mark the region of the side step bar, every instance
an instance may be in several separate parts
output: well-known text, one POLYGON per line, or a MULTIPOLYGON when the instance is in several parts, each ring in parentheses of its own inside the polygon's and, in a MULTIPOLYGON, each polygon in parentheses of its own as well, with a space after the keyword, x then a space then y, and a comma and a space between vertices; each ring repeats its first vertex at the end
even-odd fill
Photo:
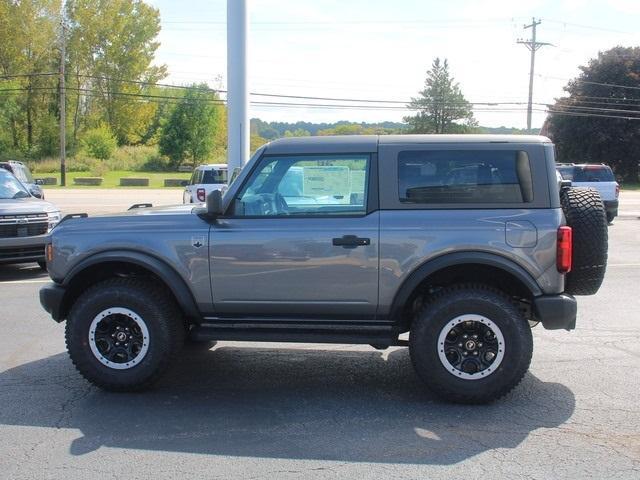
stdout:
POLYGON ((396 331, 390 323, 366 321, 348 321, 340 322, 332 320, 306 320, 242 319, 206 319, 204 323, 194 326, 189 334, 194 341, 226 340, 233 341, 310 343, 363 344, 369 344, 379 348, 384 348, 395 345, 403 345, 407 342, 398 340, 396 331))

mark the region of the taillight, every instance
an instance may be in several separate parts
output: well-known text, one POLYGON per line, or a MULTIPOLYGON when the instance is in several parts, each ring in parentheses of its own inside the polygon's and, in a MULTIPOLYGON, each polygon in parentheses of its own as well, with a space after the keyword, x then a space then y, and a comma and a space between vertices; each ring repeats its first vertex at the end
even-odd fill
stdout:
POLYGON ((572 265, 572 228, 567 226, 563 226, 558 228, 557 245, 557 270, 561 273, 567 273, 571 271, 572 265))
POLYGON ((53 261, 53 246, 51 243, 46 245, 46 262, 49 263, 53 261))
POLYGON ((205 202, 206 200, 206 192, 204 188, 198 188, 197 191, 197 198, 199 202, 205 202))
POLYGON ((620 187, 617 183, 616 186, 615 194, 616 200, 619 196, 620 190, 620 187))

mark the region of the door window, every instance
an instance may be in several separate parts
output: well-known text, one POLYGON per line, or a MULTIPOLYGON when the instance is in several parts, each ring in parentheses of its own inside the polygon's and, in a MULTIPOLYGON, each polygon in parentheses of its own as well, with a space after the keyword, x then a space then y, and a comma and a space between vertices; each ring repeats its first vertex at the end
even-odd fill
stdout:
POLYGON ((264 157, 242 189, 235 202, 235 216, 335 215, 365 215, 366 211, 368 175, 370 159, 369 155, 360 154, 354 155, 343 155, 264 157))

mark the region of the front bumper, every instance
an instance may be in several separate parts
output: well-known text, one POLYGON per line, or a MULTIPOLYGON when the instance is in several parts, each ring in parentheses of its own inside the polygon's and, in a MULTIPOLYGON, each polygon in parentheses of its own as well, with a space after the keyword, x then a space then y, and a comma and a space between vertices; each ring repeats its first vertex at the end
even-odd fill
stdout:
POLYGON ((545 329, 553 330, 560 329, 570 330, 575 329, 577 313, 577 303, 574 297, 565 293, 557 295, 547 295, 535 298, 533 302, 533 311, 535 320, 541 322, 545 329))
POLYGON ((39 295, 41 304, 45 311, 49 313, 56 322, 61 322, 66 315, 63 309, 63 305, 66 289, 60 285, 55 283, 49 283, 40 289, 39 295))
POLYGON ((45 247, 49 240, 49 235, 38 235, 40 236, 23 237, 0 238, 0 264, 19 263, 36 262, 45 260, 45 247))

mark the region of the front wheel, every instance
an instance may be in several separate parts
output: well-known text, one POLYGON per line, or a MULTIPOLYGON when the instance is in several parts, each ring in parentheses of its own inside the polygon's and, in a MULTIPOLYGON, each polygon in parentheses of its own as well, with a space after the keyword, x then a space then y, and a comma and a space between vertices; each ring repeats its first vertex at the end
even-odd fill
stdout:
POLYGON ((410 334, 410 353, 414 367, 420 377, 434 393, 446 400, 461 403, 488 403, 505 395, 521 381, 529 366, 532 357, 533 343, 531 331, 526 320, 509 297, 488 287, 463 285, 445 288, 426 304, 413 323, 410 334))
POLYGON ((96 284, 81 295, 71 309, 66 326, 66 341, 69 354, 78 371, 91 383, 106 390, 117 391, 135 391, 148 387, 160 377, 172 362, 184 341, 184 324, 177 307, 164 291, 141 279, 127 278, 114 278, 96 284))

